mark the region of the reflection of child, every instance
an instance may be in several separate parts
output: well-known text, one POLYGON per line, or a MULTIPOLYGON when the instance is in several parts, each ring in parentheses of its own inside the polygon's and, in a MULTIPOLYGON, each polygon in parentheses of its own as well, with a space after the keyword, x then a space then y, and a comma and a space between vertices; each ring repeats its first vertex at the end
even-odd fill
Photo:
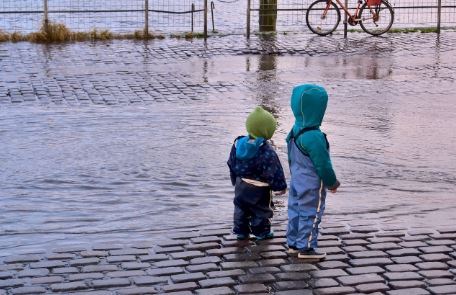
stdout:
POLYGON ((332 167, 329 151, 329 144, 326 139, 326 135, 319 130, 327 105, 328 97, 327 93, 323 87, 311 84, 305 84, 294 87, 291 99, 291 106, 295 119, 295 123, 287 138, 288 152, 291 176, 288 205, 288 218, 287 241, 289 248, 289 253, 299 252, 298 258, 323 259, 327 254, 316 251, 319 225, 325 208, 326 188, 335 193, 340 184, 332 167))
POLYGON ((272 114, 257 106, 254 111, 250 113, 246 121, 248 136, 239 136, 234 143, 227 163, 230 170, 231 182, 235 186, 234 209, 234 226, 233 231, 237 236, 238 240, 249 239, 250 232, 254 234, 258 240, 273 238, 273 234, 271 230, 271 220, 273 212, 270 206, 272 196, 271 191, 279 191, 279 194, 285 194, 287 186, 282 167, 277 155, 267 140, 273 136, 276 128, 276 121, 272 114))

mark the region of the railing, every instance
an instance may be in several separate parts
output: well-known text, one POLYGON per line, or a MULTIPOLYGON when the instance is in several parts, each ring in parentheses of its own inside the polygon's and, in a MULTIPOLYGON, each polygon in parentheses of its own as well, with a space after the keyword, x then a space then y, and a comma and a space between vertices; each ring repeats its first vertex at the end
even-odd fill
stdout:
MULTIPOLYGON (((227 34, 232 33, 248 33, 262 31, 274 28, 278 31, 292 31, 309 32, 305 23, 305 17, 306 9, 313 0, 19 0, 0 0, 0 32, 12 32, 29 33, 38 31, 42 25, 47 22, 64 24, 69 30, 77 32, 94 29, 103 30, 108 30, 114 33, 132 33, 138 31, 144 32, 170 34, 192 32, 200 33, 205 36, 211 31, 227 34)), ((456 27, 456 0, 389 0, 395 9, 395 17, 393 28, 428 27, 438 28, 456 27)), ((356 5, 356 0, 348 0, 350 6, 356 5)), ((343 29, 342 24, 338 30, 343 29)))
POLYGON ((208 6, 208 0, 179 0, 170 5, 168 0, 47 0, 0 0, 0 31, 27 33, 39 31, 42 24, 55 23, 62 23, 73 32, 88 31, 92 29, 107 30, 117 33, 131 33, 137 31, 143 31, 147 34, 151 32, 192 32, 196 31, 207 36, 208 8, 215 9, 215 5, 208 6))
MULTIPOLYGON (((247 0, 247 37, 251 31, 267 31, 270 26, 275 25, 277 31, 298 31, 307 30, 305 19, 307 8, 314 0, 247 0), (252 24, 251 20, 260 20, 252 24)), ((441 27, 456 27, 456 0, 390 0, 395 12, 395 16, 393 28, 435 28, 438 32, 441 27)), ((349 8, 352 11, 358 0, 348 0, 349 8)), ((342 25, 339 29, 343 29, 342 25)))

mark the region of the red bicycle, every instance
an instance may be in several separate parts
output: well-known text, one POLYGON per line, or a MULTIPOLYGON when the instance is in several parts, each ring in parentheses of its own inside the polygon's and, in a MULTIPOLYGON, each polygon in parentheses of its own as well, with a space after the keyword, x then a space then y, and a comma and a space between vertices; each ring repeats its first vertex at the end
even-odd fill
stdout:
POLYGON ((347 15, 348 23, 353 26, 359 24, 366 33, 377 36, 386 33, 392 26, 394 19, 394 11, 393 9, 387 0, 358 0, 357 7, 352 15, 340 0, 317 0, 310 5, 306 14, 306 24, 313 33, 324 36, 330 34, 336 30, 340 22, 341 18, 340 8, 343 9, 347 15), (336 4, 337 3, 341 7, 339 8, 336 4))

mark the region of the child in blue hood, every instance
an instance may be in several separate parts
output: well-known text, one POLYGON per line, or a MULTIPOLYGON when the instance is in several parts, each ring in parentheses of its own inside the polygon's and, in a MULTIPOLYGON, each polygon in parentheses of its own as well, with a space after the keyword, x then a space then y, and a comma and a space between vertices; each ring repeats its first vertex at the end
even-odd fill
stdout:
POLYGON ((298 253, 298 258, 322 259, 327 255, 316 250, 317 246, 318 228, 325 208, 326 188, 335 193, 340 185, 332 166, 329 151, 329 144, 324 133, 319 130, 322 122, 327 105, 328 99, 327 93, 323 87, 312 84, 304 84, 294 87, 291 98, 291 108, 295 118, 295 122, 287 138, 288 155, 291 177, 288 204, 288 216, 287 243, 289 248, 288 253, 298 253))
POLYGON ((246 121, 247 136, 239 136, 234 143, 227 163, 230 170, 231 183, 235 186, 234 209, 234 226, 233 231, 237 236, 238 240, 248 239, 251 233, 256 236, 257 240, 273 238, 273 234, 271 230, 271 219, 273 215, 271 205, 272 191, 277 191, 281 194, 285 194, 287 186, 282 166, 276 153, 267 140, 273 136, 276 128, 276 121, 272 115, 261 107, 257 107, 248 117, 246 121))

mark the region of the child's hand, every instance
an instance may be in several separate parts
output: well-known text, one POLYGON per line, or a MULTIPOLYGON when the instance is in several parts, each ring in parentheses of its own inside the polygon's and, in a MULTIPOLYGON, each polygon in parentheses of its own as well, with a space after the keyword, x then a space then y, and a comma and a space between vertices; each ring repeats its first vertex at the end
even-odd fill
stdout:
POLYGON ((327 189, 332 193, 336 193, 339 186, 340 186, 340 182, 337 180, 336 179, 336 183, 330 188, 327 189))
POLYGON ((274 192, 275 195, 282 195, 286 194, 287 190, 285 189, 283 190, 274 192))

